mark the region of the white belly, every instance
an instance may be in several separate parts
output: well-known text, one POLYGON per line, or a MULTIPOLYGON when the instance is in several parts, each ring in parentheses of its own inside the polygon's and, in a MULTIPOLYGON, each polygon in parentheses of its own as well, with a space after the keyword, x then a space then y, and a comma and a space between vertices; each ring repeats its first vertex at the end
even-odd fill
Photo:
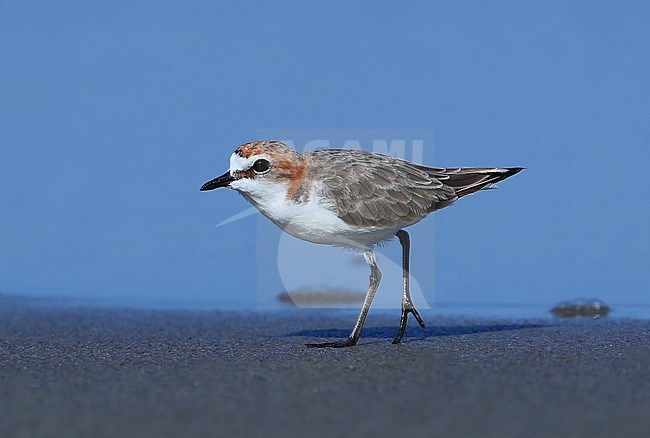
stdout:
POLYGON ((244 180, 242 184, 238 181, 230 185, 250 201, 261 213, 282 229, 294 237, 317 244, 326 244, 364 250, 382 241, 389 239, 399 228, 391 229, 372 227, 354 227, 349 225, 337 216, 327 202, 319 198, 316 194, 312 193, 307 202, 296 202, 286 199, 287 186, 283 184, 263 185, 251 184, 244 180))

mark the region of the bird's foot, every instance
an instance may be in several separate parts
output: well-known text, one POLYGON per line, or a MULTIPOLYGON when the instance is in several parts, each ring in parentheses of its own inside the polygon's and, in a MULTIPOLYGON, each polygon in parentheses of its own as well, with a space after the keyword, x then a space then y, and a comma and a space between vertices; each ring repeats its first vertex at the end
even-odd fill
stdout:
POLYGON ((341 348, 350 347, 356 345, 358 340, 353 338, 349 338, 344 341, 340 341, 321 343, 310 343, 306 344, 307 347, 314 348, 341 348))
POLYGON ((411 312, 416 319, 418 323, 422 328, 426 327, 425 323, 420 316, 417 310, 412 306, 402 307, 402 313, 400 322, 400 326, 397 334, 395 338, 392 343, 396 344, 400 343, 405 332, 407 325, 408 314, 411 312))

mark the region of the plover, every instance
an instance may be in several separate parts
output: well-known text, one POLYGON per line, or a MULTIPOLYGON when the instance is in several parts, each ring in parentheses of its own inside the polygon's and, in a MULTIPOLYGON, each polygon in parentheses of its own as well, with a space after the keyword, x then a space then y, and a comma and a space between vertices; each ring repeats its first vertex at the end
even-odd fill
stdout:
POLYGON ((393 343, 398 344, 404 335, 409 313, 413 315, 422 328, 425 324, 412 302, 409 289, 409 263, 410 237, 405 228, 418 222, 430 213, 448 206, 460 198, 486 188, 521 171, 521 167, 505 168, 438 168, 428 167, 390 156, 358 150, 330 149, 300 153, 278 141, 254 141, 239 146, 231 156, 229 169, 224 174, 205 183, 200 190, 205 191, 226 187, 238 191, 265 216, 290 235, 309 242, 349 248, 361 252, 370 268, 369 285, 359 317, 349 337, 342 341, 306 344, 311 347, 348 347, 356 344, 381 278, 381 273, 375 261, 374 247, 396 236, 402 247, 403 282, 400 325, 393 343))

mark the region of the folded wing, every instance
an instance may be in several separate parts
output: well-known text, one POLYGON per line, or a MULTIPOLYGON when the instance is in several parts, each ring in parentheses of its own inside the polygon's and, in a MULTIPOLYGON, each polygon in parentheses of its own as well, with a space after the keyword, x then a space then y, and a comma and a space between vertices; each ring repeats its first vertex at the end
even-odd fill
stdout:
POLYGON ((352 226, 387 228, 406 226, 417 222, 431 212, 445 207, 462 197, 487 187, 518 172, 522 168, 502 169, 495 168, 455 169, 433 168, 416 165, 407 161, 388 156, 353 150, 321 150, 307 153, 313 180, 321 182, 318 188, 326 198, 334 200, 333 208, 341 219, 352 226))

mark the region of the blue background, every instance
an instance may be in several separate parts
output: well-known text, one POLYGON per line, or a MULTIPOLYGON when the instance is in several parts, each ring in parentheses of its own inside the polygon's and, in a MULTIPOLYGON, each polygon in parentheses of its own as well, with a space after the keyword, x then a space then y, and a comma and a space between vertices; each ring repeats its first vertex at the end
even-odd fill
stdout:
MULTIPOLYGON (((429 269, 433 261, 417 255, 435 241, 435 289, 438 302, 553 304, 566 298, 595 296, 615 305, 650 304, 649 153, 650 2, 626 2, 462 2, 233 2, 21 2, 0 3, 0 294, 62 296, 135 302, 222 307, 256 306, 259 264, 256 216, 215 229, 214 224, 248 207, 244 199, 233 192, 198 193, 199 185, 226 170, 231 151, 263 129, 431 129, 436 132, 435 159, 438 166, 525 166, 528 170, 501 184, 500 191, 479 194, 437 214, 434 225, 425 221, 414 228, 413 274, 429 269)), ((277 278, 269 279, 269 289, 278 289, 277 278)))

